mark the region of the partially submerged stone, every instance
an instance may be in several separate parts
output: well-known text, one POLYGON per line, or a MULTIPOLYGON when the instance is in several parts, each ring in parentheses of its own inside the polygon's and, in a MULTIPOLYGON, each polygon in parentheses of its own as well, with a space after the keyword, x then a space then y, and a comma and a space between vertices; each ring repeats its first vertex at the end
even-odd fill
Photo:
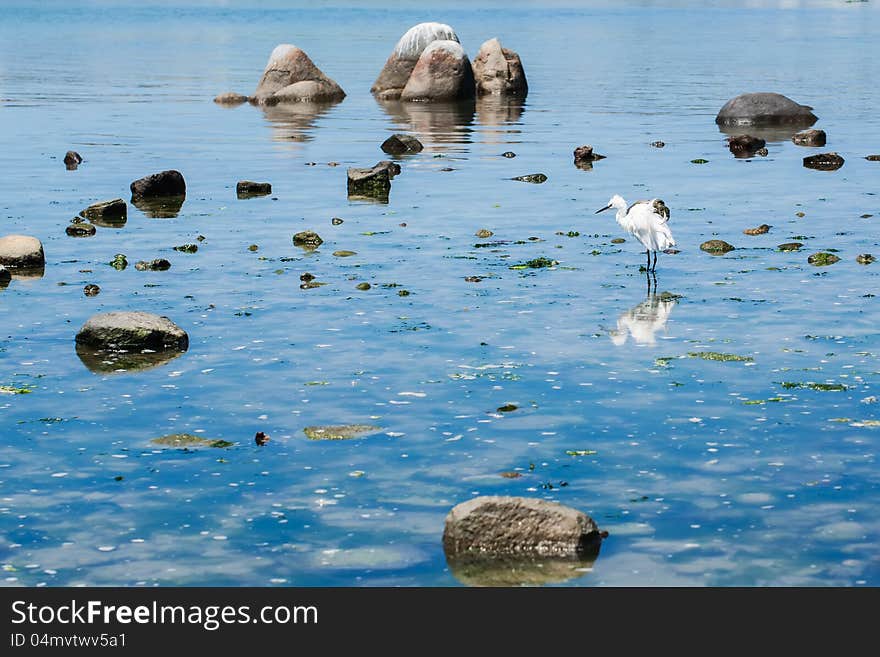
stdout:
POLYGON ((871 155, 865 156, 864 160, 865 159, 869 161, 880 161, 880 154, 873 154, 871 155))
POLYGON ((475 234, 478 238, 486 238, 490 237, 494 235, 493 231, 486 229, 478 229, 475 234))
POLYGON ((247 180, 237 181, 236 190, 236 194, 239 199, 249 198, 268 195, 272 193, 272 187, 270 183, 266 182, 256 182, 247 180))
POLYGON ((747 235, 758 235, 765 234, 770 231, 771 226, 767 224, 761 224, 760 226, 753 228, 746 229, 742 232, 747 235))
POLYGON ((835 152, 828 152, 815 155, 809 156, 803 158, 803 166, 809 168, 818 170, 831 171, 836 170, 842 167, 846 160, 835 152))
POLYGON ((280 44, 272 51, 261 79, 251 101, 261 105, 269 105, 281 102, 339 102, 347 95, 336 82, 327 76, 318 68, 304 51, 292 44, 280 44))
POLYGON ((41 241, 35 237, 15 234, 0 237, 0 264, 11 270, 43 269, 45 265, 45 256, 41 241))
POLYGON ((721 109, 716 118, 716 124, 723 125, 757 125, 802 124, 808 127, 818 119, 812 112, 812 107, 800 104, 778 93, 759 92, 742 94, 728 101, 721 109))
POLYGON ((458 40, 438 40, 430 43, 421 54, 400 96, 401 101, 451 101, 475 98, 475 84, 471 64, 458 40))
POLYGON ((394 134, 389 137, 382 143, 381 148, 384 152, 394 155, 411 154, 423 151, 423 145, 415 136, 404 134, 394 134))
POLYGON ((164 271, 170 269, 171 263, 166 259, 162 258, 158 258, 151 261, 137 261, 134 268, 139 271, 164 271))
POLYGON ((323 239, 315 231, 307 230, 306 231, 302 231, 295 234, 292 239, 295 246, 302 247, 308 249, 315 249, 323 243, 323 239))
POLYGON ((804 146, 811 146, 820 147, 826 145, 826 134, 823 130, 815 129, 810 129, 796 134, 792 137, 792 142, 797 145, 804 146))
POLYGON ((185 351, 188 347, 188 334, 167 317, 141 311, 113 311, 94 315, 87 320, 76 336, 76 344, 95 348, 132 351, 137 350, 150 350, 156 352, 168 350, 175 351, 185 351))
POLYGON ((369 197, 383 199, 386 203, 391 187, 391 179, 401 171, 400 166, 390 161, 381 161, 370 168, 348 168, 347 173, 347 188, 349 197, 369 197))
POLYGON ((249 97, 235 92, 227 92, 218 95, 213 99, 215 103, 222 105, 235 106, 240 105, 249 101, 249 97))
POLYGON ((856 261, 858 264, 867 265, 873 263, 877 259, 873 255, 869 254, 860 254, 856 257, 856 261))
POLYGON ((778 245, 778 249, 783 252, 798 251, 802 246, 803 248, 803 243, 797 242, 789 242, 791 243, 786 243, 778 245))
POLYGON ((127 218, 127 204, 123 199, 117 198, 92 204, 80 212, 80 216, 91 221, 93 223, 106 227, 120 227, 126 224, 127 218))
POLYGON ((375 433, 381 431, 381 427, 364 424, 352 424, 348 425, 331 425, 309 426, 303 429, 306 436, 311 440, 344 440, 351 439, 375 433))
POLYGON ((717 239, 713 239, 704 242, 700 245, 700 249, 715 255, 723 254, 735 249, 735 247, 723 240, 717 239))
POLYGON ((448 559, 469 555, 492 556, 539 556, 576 557, 580 555, 597 553, 603 536, 591 517, 575 509, 550 501, 525 497, 481 496, 466 501, 453 507, 446 517, 442 543, 448 559))
POLYGON ((815 266, 827 266, 840 261, 839 257, 832 253, 824 252, 818 252, 808 256, 808 263, 815 266))
POLYGON ((73 219, 69 225, 65 229, 66 235, 73 237, 85 237, 94 236, 96 233, 96 228, 93 224, 86 222, 81 218, 78 217, 73 219))
POLYGON ((165 197, 185 196, 186 186, 184 178, 178 170, 165 170, 133 181, 130 186, 132 200, 165 197))
POLYGON ((482 44, 475 58, 472 66, 477 95, 496 95, 525 97, 528 92, 528 85, 520 57, 516 52, 503 47, 497 38, 492 38, 482 44))
POLYGON ((766 143, 764 139, 746 134, 732 136, 727 138, 728 147, 731 153, 738 157, 750 157, 765 146, 766 143))
POLYGON ((573 153, 575 166, 584 170, 592 170, 592 163, 605 158, 605 156, 594 152, 592 145, 583 145, 575 148, 573 153))
POLYGON ((202 447, 221 448, 231 447, 233 443, 223 440, 218 440, 205 438, 185 433, 178 433, 174 434, 170 434, 151 440, 152 444, 164 447, 179 448, 185 448, 185 449, 202 447))
POLYGON ((443 40, 460 41, 451 26, 434 22, 426 22, 413 26, 399 40, 371 88, 371 92, 379 99, 388 100, 395 100, 399 98, 409 79, 418 60, 427 46, 434 41, 443 40))
POLYGON ((80 154, 75 151, 70 150, 66 152, 66 153, 63 159, 64 163, 66 166, 67 170, 76 170, 83 160, 80 154))
POLYGON ((92 297, 97 296, 100 292, 100 287, 95 284, 88 284, 84 286, 83 291, 85 296, 92 297))
POLYGON ((530 174, 514 177, 510 180, 526 182, 536 184, 540 184, 545 182, 548 178, 545 174, 541 173, 537 173, 533 174, 530 174))

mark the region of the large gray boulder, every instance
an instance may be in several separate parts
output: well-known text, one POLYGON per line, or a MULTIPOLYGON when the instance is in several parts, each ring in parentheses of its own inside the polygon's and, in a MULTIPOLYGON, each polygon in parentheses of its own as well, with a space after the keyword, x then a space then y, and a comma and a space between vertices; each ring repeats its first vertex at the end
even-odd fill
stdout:
POLYGON ((76 344, 88 347, 113 351, 130 351, 149 350, 155 352, 170 350, 175 351, 185 351, 188 347, 188 334, 167 317, 139 311, 114 311, 95 315, 88 319, 76 336, 76 344))
POLYGON ((496 37, 483 43, 473 63, 473 72, 475 80, 477 95, 498 95, 526 97, 528 90, 528 86, 521 60, 517 53, 502 46, 496 37))
POLYGON ((39 239, 29 236, 13 234, 0 237, 0 264, 10 269, 42 269, 45 265, 45 258, 42 244, 39 239))
POLYGON ((800 104, 780 94, 774 93, 760 92, 742 94, 728 101, 721 109, 716 118, 716 123, 720 125, 778 125, 785 124, 810 125, 818 119, 812 112, 812 107, 800 104))
POLYGON ((483 496, 471 499, 454 507, 446 517, 443 544, 447 558, 455 558, 470 554, 505 556, 540 556, 573 557, 595 551, 603 538, 594 521, 587 515, 575 509, 545 500, 520 497, 483 496))
POLYGON ((395 100, 399 98, 425 48, 434 41, 443 40, 460 41, 451 26, 445 24, 433 22, 427 22, 413 26, 399 40, 370 90, 377 98, 385 100, 395 100))
POLYGON ((252 102, 263 105, 269 105, 281 102, 336 102, 342 100, 346 94, 339 85, 320 70, 303 50, 291 44, 280 44, 272 51, 262 77, 252 98, 252 102))
POLYGON ((438 40, 430 43, 421 54, 400 96, 401 101, 449 101, 473 99, 475 94, 475 83, 471 64, 463 48, 457 41, 447 40, 438 40))

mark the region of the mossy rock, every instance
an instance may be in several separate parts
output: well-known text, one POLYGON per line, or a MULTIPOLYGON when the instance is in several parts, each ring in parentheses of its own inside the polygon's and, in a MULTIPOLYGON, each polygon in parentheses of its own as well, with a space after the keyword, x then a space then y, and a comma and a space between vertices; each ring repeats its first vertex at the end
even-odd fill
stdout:
POLYGON ((815 266, 826 266, 831 265, 839 261, 839 257, 831 253, 825 252, 818 252, 808 256, 808 263, 815 266))
POLYGON ((803 243, 797 242, 791 242, 789 243, 780 244, 777 248, 781 251, 786 252, 797 251, 803 247, 803 243))
POLYGON ((305 427, 303 430, 308 439, 313 440, 347 440, 374 433, 381 431, 381 427, 364 424, 351 424, 349 425, 318 425, 305 427))
POLYGON ((234 443, 223 440, 212 440, 185 433, 178 433, 174 434, 170 434, 151 440, 152 444, 165 447, 178 448, 196 448, 201 447, 224 448, 232 446, 234 443))
POLYGON ((726 253, 730 251, 735 250, 734 246, 723 240, 713 239, 704 242, 700 245, 700 249, 714 255, 726 253))

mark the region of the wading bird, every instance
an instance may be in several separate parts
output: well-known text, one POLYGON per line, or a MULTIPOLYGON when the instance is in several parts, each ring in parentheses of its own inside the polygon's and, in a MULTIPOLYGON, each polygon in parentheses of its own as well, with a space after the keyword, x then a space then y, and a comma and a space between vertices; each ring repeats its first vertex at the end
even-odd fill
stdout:
POLYGON ((615 194, 606 206, 595 212, 597 214, 611 208, 616 208, 616 221, 625 230, 634 235, 646 249, 647 257, 647 271, 655 271, 657 262, 657 253, 672 248, 676 243, 668 225, 670 212, 668 208, 661 199, 643 200, 637 201, 629 206, 621 196, 615 194), (653 266, 651 260, 652 251, 654 255, 653 266))

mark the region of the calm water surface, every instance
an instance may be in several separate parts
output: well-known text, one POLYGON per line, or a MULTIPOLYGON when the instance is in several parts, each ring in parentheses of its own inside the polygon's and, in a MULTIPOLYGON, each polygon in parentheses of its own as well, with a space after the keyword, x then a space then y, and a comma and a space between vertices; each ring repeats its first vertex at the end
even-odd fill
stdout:
POLYGON ((527 495, 555 500, 588 512, 610 535, 592 569, 560 577, 562 585, 880 586, 880 481, 876 461, 880 414, 879 264, 859 265, 858 253, 880 254, 880 164, 862 158, 880 150, 877 4, 827 1, 810 3, 585 3, 554 7, 484 3, 282 7, 245 4, 3 3, 0 26, 0 234, 25 233, 42 239, 48 260, 43 278, 16 279, 0 293, 0 385, 32 392, 0 395, 0 560, 4 585, 460 585, 441 551, 442 522, 451 506, 479 494, 527 495), (522 56, 531 89, 525 105, 481 103, 474 108, 380 106, 368 89, 401 33, 426 19, 452 24, 471 58, 484 40, 496 36, 522 56), (771 135, 766 158, 734 159, 713 119, 729 97, 758 90, 778 91, 813 107, 832 149, 847 159, 836 173, 805 169, 800 160, 818 150, 794 146, 786 133, 771 135), (166 314, 190 333, 189 352, 152 370, 94 373, 76 356, 73 336, 91 314, 121 308, 166 314), (252 92, 273 46, 296 43, 349 94, 331 107, 223 109, 210 101, 220 91, 252 92), (131 180, 170 167, 184 172, 189 194, 176 217, 156 218, 131 206, 126 226, 76 240, 63 232, 71 217, 91 202, 124 196, 131 180), (669 205, 680 254, 660 256, 658 290, 676 297, 649 298, 638 244, 610 242, 621 233, 611 216, 592 214, 616 192, 630 200, 660 196, 669 205), (378 145, 394 131, 414 132, 426 143, 424 152, 403 159, 387 205, 347 200, 344 169, 385 158, 378 145), (382 431, 348 441, 310 441, 305 426, 372 423, 382 431), (175 432, 234 442, 228 449, 174 450, 150 442, 175 432), (106 264, 118 252, 136 260, 170 259, 167 272, 117 271, 106 264), (234 184, 241 179, 271 181, 273 196, 238 201, 234 184), (571 150, 583 143, 608 156, 588 172, 573 167, 571 150), (313 253, 293 246, 291 236, 310 228, 325 240, 313 253), (835 248, 842 261, 822 269, 807 264, 808 254, 835 248), (716 237, 738 247, 724 257, 709 256, 698 244, 716 237), (510 269, 537 256, 559 261, 550 269, 510 269), (67 172, 60 159, 72 147, 87 161, 67 172), (688 356, 699 351, 732 354, 743 359, 721 362, 688 356), (536 171, 549 176, 540 186, 510 180, 536 171), (203 235, 197 254, 172 250, 203 235), (304 271, 327 285, 300 290, 304 271), (803 241, 802 252, 780 253, 777 244, 803 241), (273 436, 264 449, 252 444, 257 429, 273 436), (764 222, 773 228, 759 237, 741 232, 764 222), (96 298, 82 295, 87 282, 102 287, 96 298), (490 241, 473 236, 480 227, 495 231, 490 241))

